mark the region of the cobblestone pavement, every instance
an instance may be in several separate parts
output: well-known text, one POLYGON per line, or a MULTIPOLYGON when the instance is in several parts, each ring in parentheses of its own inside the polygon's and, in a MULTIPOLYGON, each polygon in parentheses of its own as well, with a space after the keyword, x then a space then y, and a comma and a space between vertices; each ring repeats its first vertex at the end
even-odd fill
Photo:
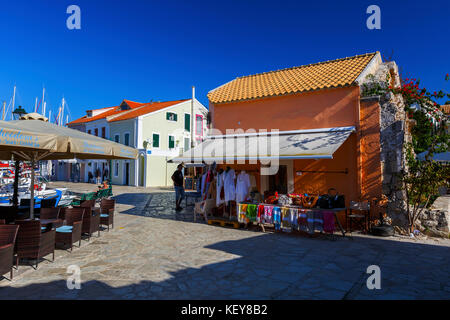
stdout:
MULTIPOLYGON (((114 186, 113 190, 118 204, 114 231, 102 232, 100 238, 93 237, 90 242, 84 240, 81 248, 75 248, 72 253, 62 250, 57 250, 55 262, 43 261, 37 270, 21 264, 19 272, 12 282, 6 279, 0 280, 0 299, 233 299, 450 299, 450 241, 430 239, 421 241, 398 238, 381 239, 368 236, 307 238, 295 235, 266 233, 210 226, 204 223, 193 223, 191 207, 178 214, 173 209, 173 193, 166 190, 114 186), (381 269, 381 290, 369 290, 365 283, 369 276, 366 272, 368 265, 378 265, 381 269), (66 283, 68 276, 67 269, 69 265, 78 265, 81 269, 81 290, 68 290, 66 283)), ((94 185, 63 183, 70 188, 82 192, 94 189, 94 185)))

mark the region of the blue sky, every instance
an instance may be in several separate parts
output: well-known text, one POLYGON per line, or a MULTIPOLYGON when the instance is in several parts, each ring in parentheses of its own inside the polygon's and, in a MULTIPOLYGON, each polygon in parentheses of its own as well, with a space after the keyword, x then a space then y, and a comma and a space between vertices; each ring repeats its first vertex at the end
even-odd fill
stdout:
POLYGON ((67 100, 72 120, 83 115, 87 109, 117 105, 125 98, 139 102, 173 100, 190 97, 192 84, 196 86, 197 97, 203 104, 208 105, 207 92, 239 76, 345 57, 379 50, 384 56, 393 56, 404 75, 420 78, 424 86, 433 90, 442 89, 450 91, 449 84, 444 81, 444 75, 450 72, 450 51, 449 32, 450 1, 444 1, 272 1, 254 0, 210 1, 78 0, 50 0, 30 1, 17 0, 0 2, 0 100, 10 101, 15 83, 17 87, 16 105, 23 105, 29 113, 34 107, 35 98, 42 95, 42 86, 46 87, 48 108, 56 111, 63 95, 67 100), (66 25, 66 9, 71 3, 81 7, 81 30, 67 30, 66 25), (381 7, 381 30, 366 29, 366 9, 371 3, 381 7))

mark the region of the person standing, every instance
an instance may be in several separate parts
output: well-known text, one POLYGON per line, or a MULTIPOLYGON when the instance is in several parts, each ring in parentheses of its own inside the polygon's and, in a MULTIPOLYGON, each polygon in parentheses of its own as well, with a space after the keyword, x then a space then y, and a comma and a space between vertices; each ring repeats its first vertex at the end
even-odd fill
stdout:
POLYGON ((176 206, 176 211, 178 211, 182 210, 181 203, 185 196, 183 184, 183 179, 184 181, 182 169, 183 169, 183 164, 178 164, 177 169, 173 174, 171 178, 174 183, 175 194, 176 206))

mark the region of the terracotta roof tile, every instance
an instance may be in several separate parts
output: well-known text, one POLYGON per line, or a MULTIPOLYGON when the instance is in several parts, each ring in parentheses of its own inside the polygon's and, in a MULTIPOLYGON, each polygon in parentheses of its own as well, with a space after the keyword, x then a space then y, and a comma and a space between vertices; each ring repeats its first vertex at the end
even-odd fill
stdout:
POLYGON ((211 103, 223 103, 261 98, 273 96, 290 94, 322 89, 340 87, 352 85, 361 73, 376 54, 376 52, 346 58, 279 70, 241 77, 231 81, 209 92, 208 97, 211 103))
POLYGON ((112 115, 107 120, 108 122, 112 122, 130 119, 132 119, 142 115, 160 110, 185 101, 187 101, 190 99, 185 99, 183 100, 170 101, 162 102, 156 102, 145 104, 140 107, 131 110, 127 110, 121 113, 122 114, 112 115))

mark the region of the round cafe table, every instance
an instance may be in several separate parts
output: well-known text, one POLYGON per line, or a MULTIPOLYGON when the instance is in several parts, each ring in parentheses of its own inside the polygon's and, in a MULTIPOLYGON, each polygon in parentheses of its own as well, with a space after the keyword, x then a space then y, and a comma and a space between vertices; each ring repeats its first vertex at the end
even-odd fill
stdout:
POLYGON ((61 219, 42 219, 38 220, 40 221, 42 226, 46 226, 50 224, 53 224, 54 227, 57 228, 61 226, 62 226, 64 221, 61 219))

